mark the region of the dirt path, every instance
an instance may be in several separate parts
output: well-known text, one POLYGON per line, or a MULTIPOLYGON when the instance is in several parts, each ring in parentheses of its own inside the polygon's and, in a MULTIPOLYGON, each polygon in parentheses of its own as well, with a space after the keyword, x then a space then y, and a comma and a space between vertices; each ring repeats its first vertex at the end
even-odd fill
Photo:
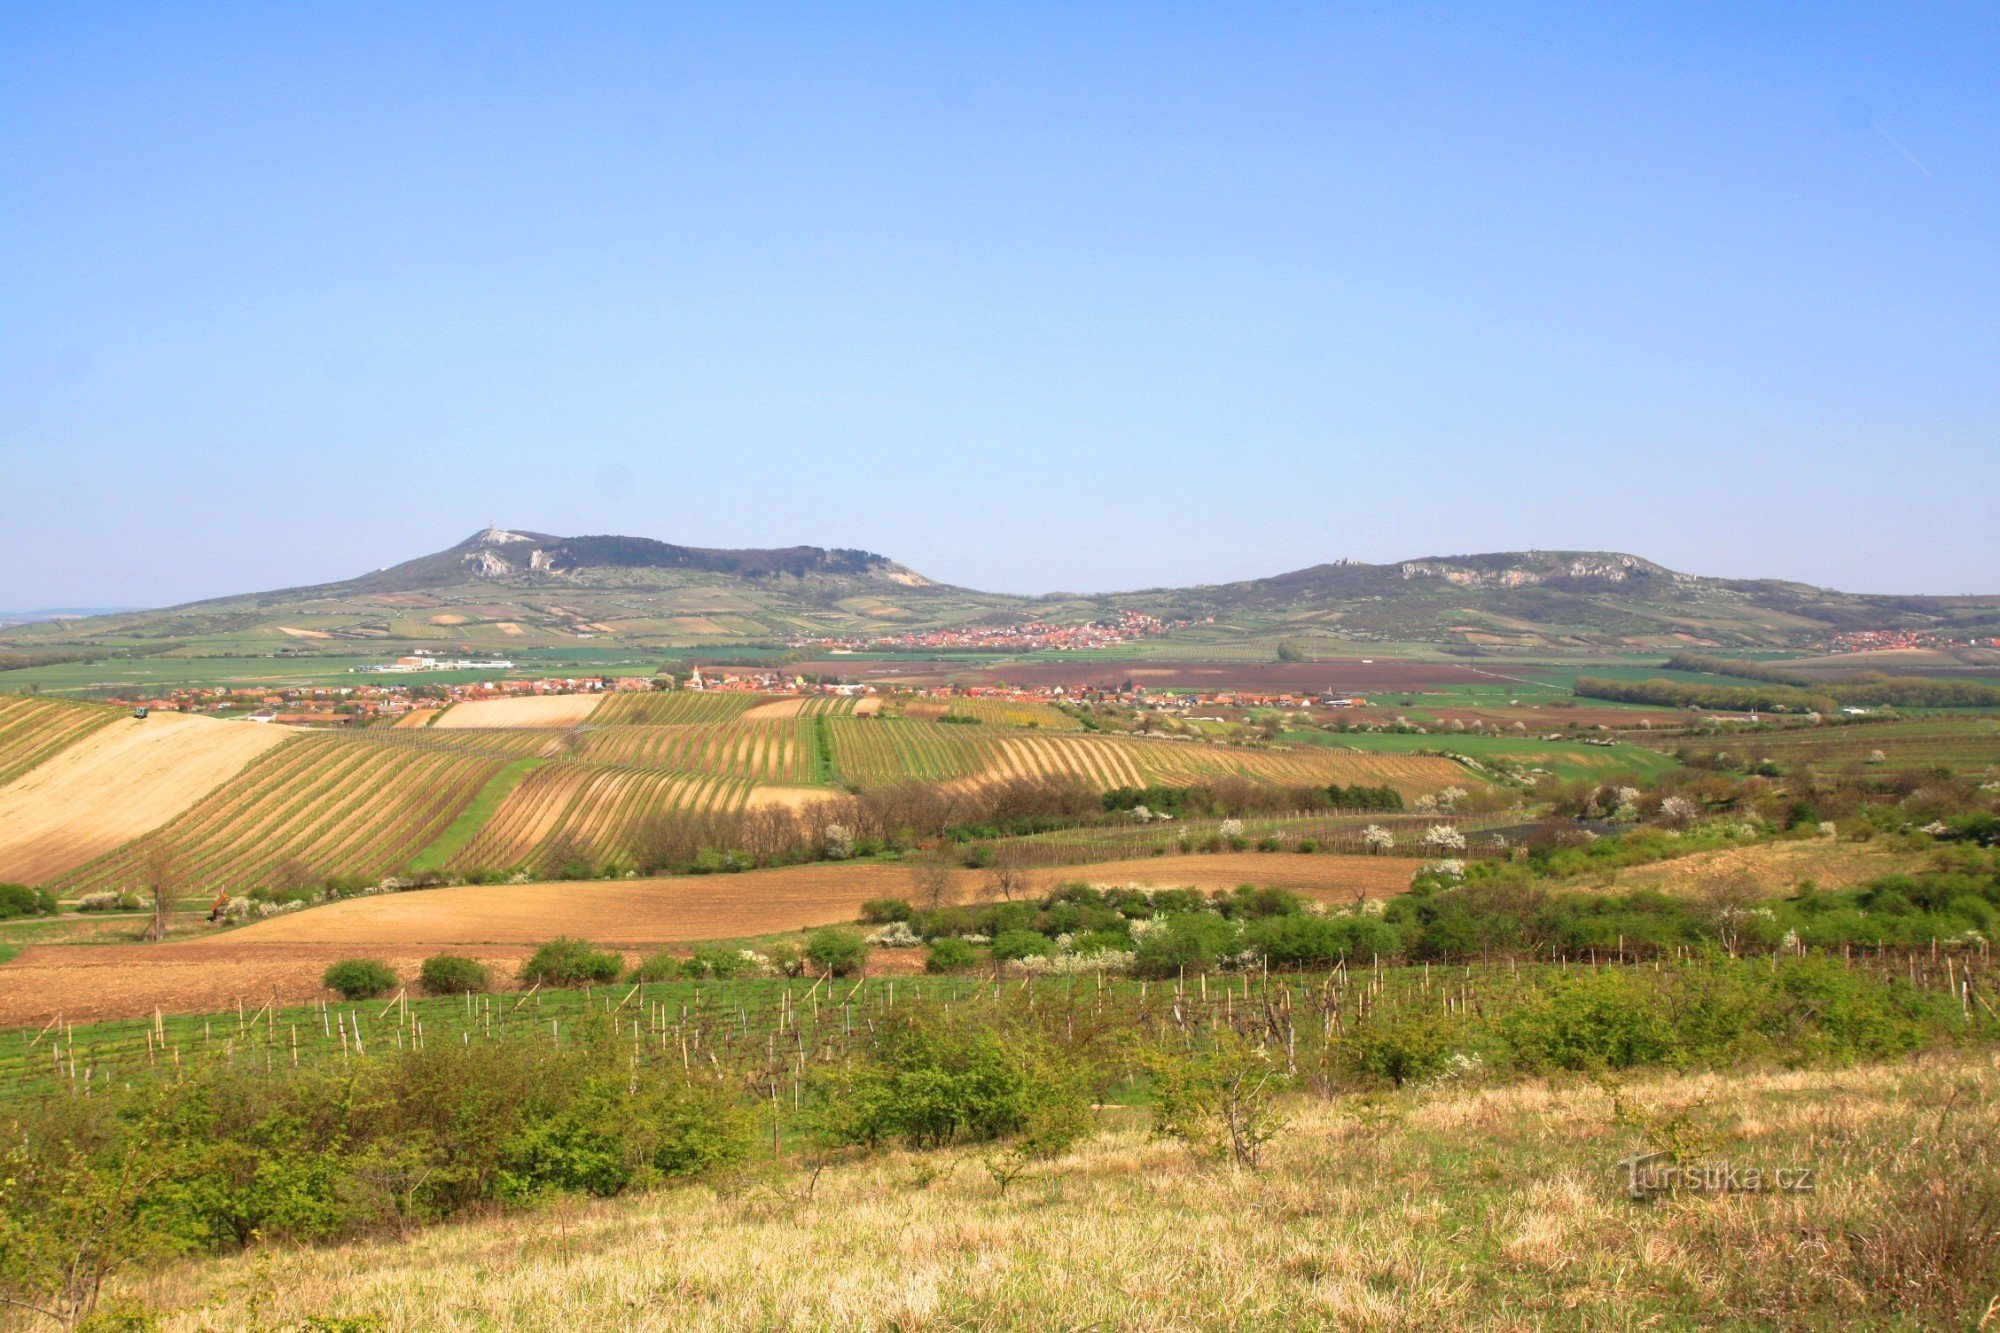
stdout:
MULTIPOLYGON (((226 1008, 239 998, 258 1004, 275 989, 286 1003, 319 998, 326 964, 350 956, 380 957, 408 976, 425 956, 447 949, 509 964, 555 934, 571 934, 636 955, 663 946, 776 933, 855 919, 865 900, 913 894, 912 869, 898 864, 818 865, 735 874, 626 881, 459 887, 356 899, 266 921, 206 938, 152 945, 32 945, 0 969, 0 1028, 44 1023, 59 1013, 74 1020, 226 1008)), ((1156 857, 1036 872, 1036 893, 1063 881, 1226 888, 1245 883, 1286 887, 1326 901, 1389 896, 1406 887, 1416 862, 1405 859, 1267 853, 1156 857)), ((960 871, 956 883, 965 898, 977 897, 986 881, 981 872, 960 871)))

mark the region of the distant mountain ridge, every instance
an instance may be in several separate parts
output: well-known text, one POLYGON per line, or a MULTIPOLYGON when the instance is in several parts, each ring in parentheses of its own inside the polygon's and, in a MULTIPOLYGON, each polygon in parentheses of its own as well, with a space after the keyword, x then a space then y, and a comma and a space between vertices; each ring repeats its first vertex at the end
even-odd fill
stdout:
POLYGON ((0 631, 9 646, 175 641, 188 652, 264 639, 304 653, 323 640, 511 646, 600 637, 653 645, 867 638, 916 630, 1039 619, 1076 624, 1126 609, 1190 622, 1189 643, 1284 635, 1324 640, 1432 642, 1473 650, 1515 648, 1659 649, 1799 646, 1860 630, 1910 630, 2000 637, 2000 597, 1889 597, 1851 594, 1778 580, 1729 580, 1684 573, 1620 551, 1535 551, 1421 557, 1383 565, 1343 560, 1236 583, 1036 598, 984 593, 939 583, 878 553, 847 548, 706 549, 623 535, 564 536, 493 526, 443 550, 338 582, 212 599, 160 611, 14 626, 0 631))

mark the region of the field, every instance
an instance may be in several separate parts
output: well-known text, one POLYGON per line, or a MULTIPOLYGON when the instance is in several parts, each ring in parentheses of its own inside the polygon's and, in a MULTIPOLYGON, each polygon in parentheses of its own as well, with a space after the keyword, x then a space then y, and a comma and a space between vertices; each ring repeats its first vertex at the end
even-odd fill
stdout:
POLYGON ((1750 763, 1768 759, 1787 770, 1806 767, 1855 772, 1875 763, 1892 768, 1935 768, 1975 774, 2000 765, 2000 716, 1971 714, 1956 717, 1931 717, 1902 721, 1852 724, 1724 736, 1710 740, 1682 742, 1690 751, 1715 756, 1725 754, 1750 763))
POLYGON ((785 784, 814 783, 820 765, 814 724, 810 719, 754 720, 748 713, 742 721, 726 723, 685 723, 674 725, 628 725, 594 729, 582 750, 583 757, 599 762, 709 773, 748 780, 785 784))
POLYGON ((93 724, 82 730, 60 726, 49 728, 69 744, 37 767, 0 788, 0 881, 41 883, 168 822, 236 774, 255 757, 297 735, 280 727, 164 714, 139 720, 126 716, 97 717, 110 710, 79 710, 93 724))
POLYGON ((6 694, 0 696, 0 785, 13 780, 57 752, 125 715, 122 709, 6 694))
POLYGON ((307 881, 331 875, 380 876, 399 868, 447 828, 505 762, 484 754, 378 745, 363 740, 311 735, 294 739, 257 757, 241 772, 156 831, 58 877, 53 884, 64 895, 137 886, 145 876, 150 848, 170 848, 177 872, 198 893, 245 889, 295 877, 307 881))
POLYGON ((717 723, 733 721, 752 709, 768 701, 762 696, 749 694, 678 691, 620 692, 605 698, 593 720, 601 726, 657 725, 703 722, 717 723))
MULTIPOLYGON (((446 947, 498 960, 518 959, 531 945, 568 932, 631 951, 717 939, 745 938, 854 919, 867 900, 915 894, 913 868, 893 864, 847 863, 647 880, 468 886, 351 899, 208 936, 156 945, 101 943, 88 946, 30 945, 0 971, 0 1028, 44 1024, 60 1013, 70 1021, 228 1008, 240 1000, 256 1008, 275 992, 285 1003, 309 1001, 324 993, 319 975, 330 962, 359 953, 384 957, 409 974, 422 957, 446 947)), ((1068 881, 1219 889, 1249 883, 1285 888, 1335 904, 1405 890, 1418 862, 1405 858, 1250 853, 1150 857, 1033 873, 1037 887, 1068 881)), ((981 872, 961 871, 954 875, 961 895, 975 898, 986 882, 981 872)))
POLYGON ((1588 745, 1578 742, 1452 734, 1336 733, 1289 733, 1286 738, 1336 748, 1381 755, 1427 752, 1463 755, 1472 760, 1487 763, 1499 761, 1526 769, 1546 771, 1560 778, 1605 781, 1622 773, 1648 777, 1674 768, 1675 760, 1659 751, 1632 744, 1588 745))
POLYGON ((594 764, 550 763, 533 770, 498 805, 483 827, 442 863, 451 870, 498 869, 520 867, 555 872, 566 857, 579 856, 596 862, 627 849, 634 835, 651 815, 670 809, 712 813, 739 809, 749 789, 744 782, 723 777, 594 764))
POLYGON ((447 709, 429 725, 439 729, 486 728, 563 728, 578 725, 590 718, 605 697, 597 694, 570 694, 474 700, 457 703, 447 709))
POLYGON ((1180 785, 1230 777, 1265 783, 1313 785, 1389 784, 1412 796, 1469 779, 1466 770, 1449 760, 1417 756, 1376 756, 1299 747, 1272 749, 1212 746, 1190 742, 1105 735, 1034 735, 933 722, 886 718, 873 720, 832 720, 826 724, 834 770, 841 780, 867 787, 910 781, 956 781, 1011 777, 1074 777, 1102 788, 1180 785))
POLYGON ((1990 1124, 2000 1078, 1990 1054, 1829 1071, 1635 1075, 1619 1081, 1623 1102, 1719 1127, 1732 1158, 1815 1167, 1822 1184, 1811 1193, 1722 1194, 1637 1203, 1617 1192, 1613 1163, 1648 1146, 1599 1087, 1575 1079, 1295 1102, 1261 1172, 1222 1170, 1149 1133, 1143 1115, 1105 1107, 1102 1136, 1002 1190, 976 1148, 840 1160, 805 1189, 694 1186, 322 1249, 264 1249, 222 1261, 187 1260, 156 1276, 126 1278, 113 1294, 163 1311, 162 1331, 296 1327, 365 1318, 396 1329, 1025 1328, 1645 1328, 1930 1326, 1931 1292, 1903 1292, 1935 1218, 1925 1206, 1927 1128, 1955 1117, 1990 1124))

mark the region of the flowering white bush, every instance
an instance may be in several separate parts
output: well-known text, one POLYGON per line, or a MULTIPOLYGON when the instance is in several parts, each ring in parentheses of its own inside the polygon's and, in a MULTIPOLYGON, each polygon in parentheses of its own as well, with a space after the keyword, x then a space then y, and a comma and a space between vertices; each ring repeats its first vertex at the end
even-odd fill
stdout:
POLYGON ((1837 825, 1832 821, 1821 821, 1818 825, 1818 835, 1826 838, 1833 838, 1837 836, 1837 825))
POLYGON ((1241 819, 1229 818, 1222 821, 1218 830, 1220 836, 1226 839, 1232 839, 1242 837, 1244 833, 1244 825, 1241 819))
POLYGON ((1470 794, 1467 789, 1456 786, 1448 786, 1436 794, 1436 809, 1447 813, 1454 809, 1458 801, 1465 798, 1470 794))
POLYGON ((1616 789, 1616 800, 1611 818, 1623 822, 1636 822, 1639 816, 1638 803, 1641 798, 1641 793, 1638 789, 1628 786, 1622 786, 1616 789))
POLYGON ((82 895, 76 902, 76 910, 80 912, 104 912, 118 910, 125 906, 123 893, 114 889, 82 895))
POLYGON ((1094 973, 1121 973, 1129 971, 1135 958, 1135 953, 1113 950, 1106 950, 1082 954, 1067 953, 1045 956, 1029 956, 1014 961, 1011 966, 1028 975, 1074 975, 1094 973))
POLYGON ((1699 816, 1699 808, 1690 798, 1676 795, 1668 797, 1662 804, 1660 814, 1662 821, 1672 825, 1681 825, 1690 823, 1699 816))
POLYGON ((1425 868, 1437 876, 1454 880, 1463 880, 1466 868, 1463 859, 1447 858, 1432 863, 1425 868))
POLYGON ((1162 923, 1158 918, 1140 918, 1129 921, 1127 927, 1129 935, 1136 940, 1141 938, 1159 928, 1162 923))
POLYGON ((837 824, 829 824, 823 831, 823 842, 824 854, 828 859, 839 860, 850 858, 854 853, 855 842, 853 832, 845 826, 837 824))
POLYGON ((1417 797, 1413 807, 1415 811, 1423 813, 1435 812, 1438 808, 1438 798, 1430 793, 1417 797))
POLYGON ((1447 851, 1465 851, 1467 844, 1464 835, 1449 825, 1435 825, 1427 829, 1421 840, 1421 844, 1426 853, 1435 853, 1447 851))
POLYGON ((1871 764, 1878 764, 1886 762, 1886 753, 1878 748, 1870 752, 1866 761, 1871 764))
POLYGON ((1130 813, 1131 818, 1136 822, 1143 823, 1149 822, 1152 818, 1152 813, 1148 807, 1142 804, 1138 804, 1133 807, 1130 813))
POLYGON ((921 946, 924 942, 922 936, 913 931, 906 921, 892 921, 866 937, 869 944, 892 948, 907 948, 921 946))
POLYGON ((1370 854, 1384 854, 1394 850, 1397 841, 1394 834, 1378 825, 1371 824, 1366 827, 1363 836, 1364 844, 1370 854))

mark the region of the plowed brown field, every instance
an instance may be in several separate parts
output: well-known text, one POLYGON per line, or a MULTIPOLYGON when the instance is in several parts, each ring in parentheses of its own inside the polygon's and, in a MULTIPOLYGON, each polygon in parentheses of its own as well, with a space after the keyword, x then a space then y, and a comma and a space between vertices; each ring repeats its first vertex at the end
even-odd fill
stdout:
MULTIPOLYGON (((911 870, 894 864, 819 865, 743 873, 621 882, 475 886, 369 897, 317 908, 207 938, 156 945, 36 946, 0 968, 0 1028, 44 1023, 59 1013, 72 1020, 149 1014, 155 1006, 181 1013, 263 1001, 276 989, 282 1001, 302 1001, 321 997, 320 974, 329 962, 355 956, 381 957, 408 976, 422 958, 445 948, 495 960, 521 957, 535 944, 564 933, 636 952, 659 946, 766 934, 855 919, 863 901, 913 893, 911 870)), ((1248 883, 1284 887, 1333 903, 1402 892, 1418 863, 1409 859, 1243 853, 1158 857, 1039 872, 1037 888, 1067 881, 1222 888, 1248 883)), ((985 880, 980 872, 962 871, 957 876, 963 894, 976 896, 985 880)))
POLYGON ((167 822, 242 769, 255 756, 298 735, 293 729, 169 713, 113 722, 0 789, 0 881, 41 883, 167 822))

